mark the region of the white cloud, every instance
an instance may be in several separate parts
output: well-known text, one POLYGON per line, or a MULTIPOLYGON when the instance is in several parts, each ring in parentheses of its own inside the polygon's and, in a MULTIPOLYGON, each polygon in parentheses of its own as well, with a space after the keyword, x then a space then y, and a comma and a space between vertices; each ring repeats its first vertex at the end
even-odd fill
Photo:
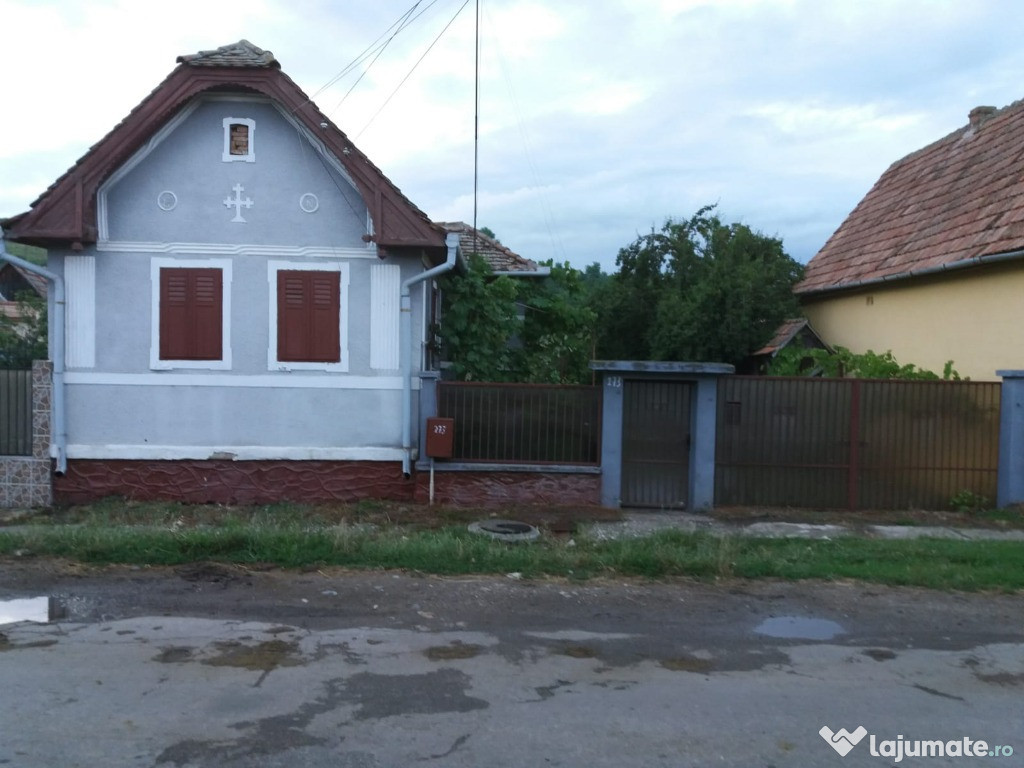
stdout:
MULTIPOLYGON (((688 216, 703 204, 719 202, 722 215, 783 238, 790 251, 806 261, 889 164, 965 123, 969 108, 982 103, 1002 106, 1022 96, 1024 17, 1013 0, 824 3, 817 0, 622 0, 601 3, 488 0, 482 8, 479 222, 493 227, 510 247, 532 258, 568 257, 582 265, 598 259, 609 269, 618 249, 668 216, 688 216)), ((4 113, 0 123, 0 216, 19 212, 120 120, 173 69, 175 56, 245 38, 274 52, 286 72, 312 96, 410 8, 409 0, 345 3, 328 0, 250 0, 240 15, 235 5, 189 0, 166 4, 103 0, 93 2, 0 0, 3 29, 4 113)), ((472 213, 474 19, 470 3, 417 67, 416 62, 457 11, 463 0, 441 0, 399 34, 371 67, 368 61, 315 100, 344 129, 356 142, 414 202, 435 218, 469 218, 472 213), (361 72, 365 76, 349 97, 339 103, 361 72)))

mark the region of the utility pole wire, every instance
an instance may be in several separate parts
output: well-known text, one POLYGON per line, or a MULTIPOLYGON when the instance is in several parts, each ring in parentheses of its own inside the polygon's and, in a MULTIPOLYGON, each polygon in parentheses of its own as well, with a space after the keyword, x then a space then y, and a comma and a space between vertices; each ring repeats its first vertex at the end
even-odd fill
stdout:
POLYGON ((474 130, 474 170, 473 193, 473 251, 478 252, 477 238, 478 228, 478 179, 479 157, 479 140, 480 82, 479 64, 480 52, 480 0, 476 0, 475 39, 474 130))
POLYGON ((381 106, 371 117, 363 127, 353 136, 357 140, 383 110, 415 71, 423 60, 458 17, 471 0, 466 0, 463 4, 441 31, 435 38, 409 71, 387 98, 381 106))

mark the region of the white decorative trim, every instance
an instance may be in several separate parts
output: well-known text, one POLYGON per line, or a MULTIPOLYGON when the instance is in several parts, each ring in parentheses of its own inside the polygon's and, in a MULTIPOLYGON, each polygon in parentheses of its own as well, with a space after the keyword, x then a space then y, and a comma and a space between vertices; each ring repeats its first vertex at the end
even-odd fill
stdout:
POLYGON ((348 325, 349 303, 348 299, 349 281, 349 264, 341 262, 324 263, 268 261, 269 305, 268 370, 275 371, 309 370, 333 372, 347 372, 349 368, 348 325), (277 292, 277 272, 282 270, 317 271, 336 271, 340 274, 339 299, 339 363, 278 361, 277 356, 278 299, 277 292))
POLYGON ((178 199, 175 193, 170 190, 164 190, 159 193, 157 197, 157 206, 163 211, 167 212, 172 211, 177 207, 178 199))
POLYGON ((246 244, 193 243, 181 242, 168 243, 139 241, 107 241, 96 242, 96 251, 104 252, 230 256, 246 255, 285 258, 295 258, 310 257, 314 258, 377 259, 376 248, 371 253, 361 247, 297 246, 246 244))
POLYGON ((376 370, 398 371, 400 367, 400 330, 399 326, 400 308, 401 268, 396 264, 372 264, 370 268, 370 368, 376 370))
POLYGON ((104 241, 109 239, 107 192, 137 166, 200 106, 202 100, 195 100, 184 108, 157 131, 143 147, 138 150, 105 181, 99 188, 97 192, 97 218, 98 240, 104 241))
MULTIPOLYGON (((277 102, 272 101, 271 104, 279 113, 300 135, 304 137, 325 162, 339 174, 350 186, 366 207, 366 234, 372 237, 374 233, 374 226, 371 216, 368 202, 363 197, 357 184, 337 157, 327 149, 324 143, 304 125, 297 120, 292 113, 277 102)), ((366 248, 376 253, 376 247, 372 240, 368 240, 366 248)))
POLYGON ((246 223, 246 219, 242 216, 241 210, 244 206, 247 210, 253 207, 255 201, 250 196, 243 199, 242 195, 244 188, 239 182, 233 185, 232 190, 236 195, 232 199, 230 195, 223 200, 224 206, 228 208, 235 207, 235 216, 231 219, 231 223, 246 223))
POLYGON ((215 370, 230 370, 232 366, 231 339, 231 303, 232 261, 227 259, 190 260, 155 257, 151 259, 151 334, 150 369, 157 370, 188 369, 215 370), (222 360, 160 360, 159 338, 160 316, 160 272, 161 268, 203 268, 220 269, 222 273, 222 360))
POLYGON ((224 138, 222 158, 222 162, 247 162, 251 163, 255 162, 255 120, 248 118, 225 117, 222 122, 224 138), (230 150, 230 131, 231 125, 244 125, 248 127, 248 153, 244 155, 231 154, 230 150))
POLYGON ((69 444, 65 448, 69 459, 144 460, 225 460, 242 461, 246 460, 345 461, 402 461, 403 449, 372 446, 332 447, 270 446, 207 446, 134 444, 110 445, 69 444))
MULTIPOLYGON (((288 389, 378 390, 389 391, 402 389, 402 376, 311 375, 282 372, 273 374, 217 374, 168 372, 135 373, 66 372, 65 384, 72 386, 121 386, 144 387, 157 386, 180 387, 259 388, 288 389)), ((420 389, 420 380, 414 376, 413 389, 420 389)))
POLYGON ((67 368, 93 368, 95 364, 95 336, 96 314, 95 275, 95 256, 66 256, 64 262, 64 272, 66 304, 65 321, 65 364, 67 368))
POLYGON ((301 195, 299 199, 299 207, 304 213, 311 214, 319 210, 319 198, 313 193, 308 192, 301 195))

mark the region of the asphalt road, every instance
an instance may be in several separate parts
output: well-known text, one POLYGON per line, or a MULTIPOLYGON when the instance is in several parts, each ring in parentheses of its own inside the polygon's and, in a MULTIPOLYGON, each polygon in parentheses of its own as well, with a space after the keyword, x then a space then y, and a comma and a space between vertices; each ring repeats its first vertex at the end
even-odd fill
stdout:
MULTIPOLYGON (((44 561, 0 562, 0 620, 13 598, 54 597, 55 621, 0 624, 0 766, 321 767, 434 766, 888 766, 920 740, 940 742, 944 753, 986 741, 985 752, 1015 752, 985 759, 993 766, 1024 764, 1024 595, 963 595, 855 584, 585 582, 532 582, 507 578, 444 579, 392 573, 252 571, 205 564, 178 569, 86 569, 44 561), (827 726, 837 747, 856 745, 843 758, 818 731, 827 726)), ((979 760, 946 755, 926 758, 904 757, 898 765, 962 765, 979 760)))

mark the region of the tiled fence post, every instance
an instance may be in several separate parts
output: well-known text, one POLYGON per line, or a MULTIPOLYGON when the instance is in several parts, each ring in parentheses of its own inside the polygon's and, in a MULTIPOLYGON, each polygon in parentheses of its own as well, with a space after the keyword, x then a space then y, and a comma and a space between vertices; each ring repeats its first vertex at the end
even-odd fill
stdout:
POLYGON ((34 361, 32 369, 32 456, 0 456, 0 507, 10 508, 48 506, 52 503, 50 444, 51 438, 52 366, 49 361, 34 361))
POLYGON ((999 370, 996 374, 1002 378, 1000 415, 998 480, 997 485, 997 506, 1001 508, 1016 504, 1024 504, 1024 370, 999 370))

